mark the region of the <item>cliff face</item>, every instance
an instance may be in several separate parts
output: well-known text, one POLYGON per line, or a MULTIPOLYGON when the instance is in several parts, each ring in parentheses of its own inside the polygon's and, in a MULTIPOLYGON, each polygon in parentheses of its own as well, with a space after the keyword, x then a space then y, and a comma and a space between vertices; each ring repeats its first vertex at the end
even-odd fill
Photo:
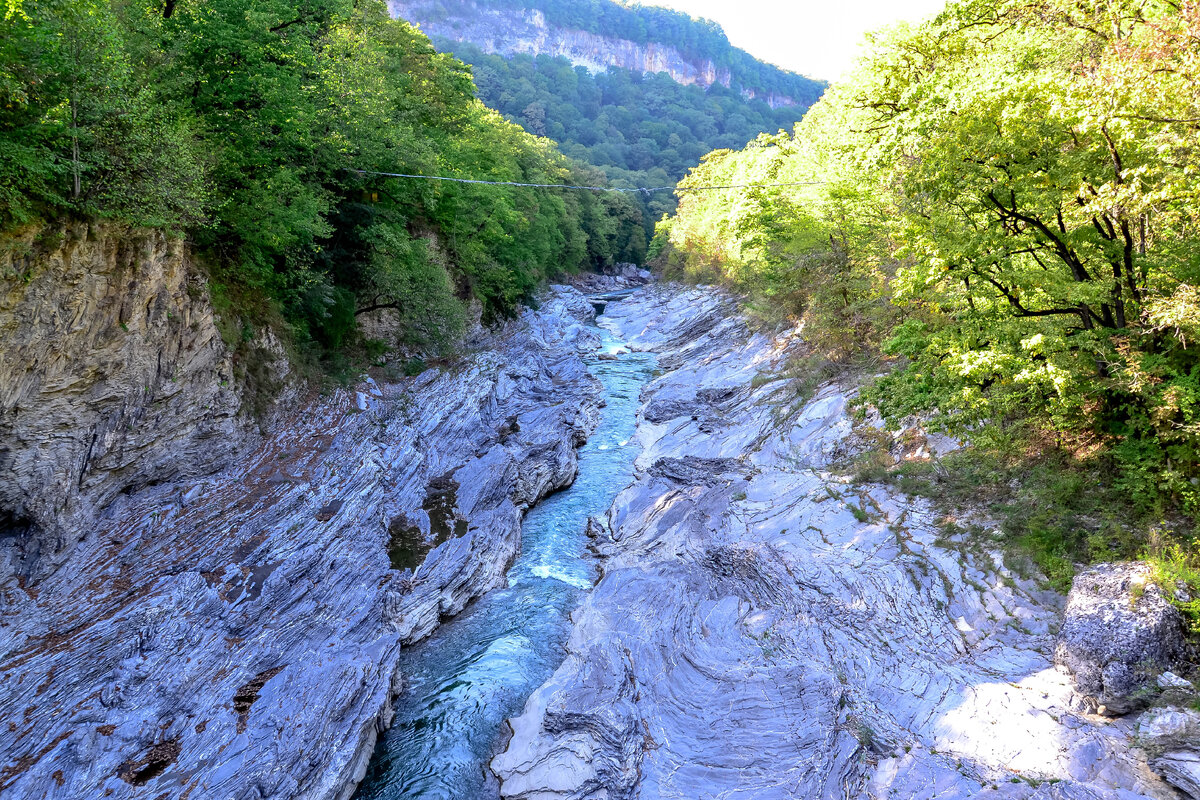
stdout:
MULTIPOLYGON (((542 11, 536 9, 514 10, 469 4, 470 13, 443 20, 429 4, 420 0, 388 0, 390 14, 419 24, 428 36, 475 44, 485 52, 509 56, 517 54, 561 56, 594 72, 601 72, 613 66, 649 73, 665 72, 680 84, 707 87, 717 83, 729 87, 732 79, 730 70, 716 67, 711 60, 688 58, 672 45, 656 42, 640 43, 550 24, 542 11)), ((762 98, 773 108, 798 105, 794 99, 770 93, 762 98)), ((758 95, 752 90, 743 90, 746 99, 753 99, 758 95)))
POLYGON ((235 387, 233 358, 219 335, 203 278, 192 268, 183 243, 154 232, 79 223, 52 230, 32 230, 7 246, 0 259, 0 541, 13 547, 27 577, 56 561, 73 539, 84 536, 96 514, 120 494, 161 482, 212 472, 255 441, 258 434, 239 411, 243 401, 235 387))
MULTIPOLYGON (((346 800, 362 776, 404 676, 397 672, 399 648, 420 639, 488 589, 501 585, 520 546, 523 510, 572 481, 577 469, 575 451, 599 421, 600 389, 579 355, 594 349, 598 339, 585 326, 593 307, 577 292, 561 289, 496 332, 477 331, 473 352, 449 368, 300 403, 281 403, 270 432, 219 472, 200 479, 174 480, 114 499, 81 540, 62 552, 59 568, 30 585, 0 557, 0 716, 0 795, 8 800, 48 798, 346 800)), ((237 403, 210 390, 208 399, 221 405, 205 429, 182 412, 191 406, 203 421, 204 375, 217 380, 230 363, 211 331, 202 305, 193 305, 193 327, 171 328, 154 312, 125 370, 143 375, 150 341, 169 349, 185 329, 194 331, 172 362, 189 386, 157 427, 160 443, 142 442, 149 464, 125 468, 159 476, 199 468, 204 448, 228 454, 228 443, 200 433, 223 430, 235 444, 246 436, 232 416, 237 403), (157 459, 174 441, 179 448, 173 468, 157 459)), ((184 306, 170 245, 144 260, 146 286, 129 292, 140 303, 160 297, 165 309, 184 306)), ((71 454, 105 418, 76 403, 85 430, 75 435, 65 413, 56 419, 71 454)), ((89 263, 130 285, 130 266, 89 245, 89 263)), ((145 405, 116 391, 106 413, 119 420, 118 408, 145 405)), ((100 326, 95 341, 108 353, 117 335, 100 326)), ((102 303, 90 302, 89 314, 111 318, 102 303)), ((59 469, 67 479, 84 459, 59 469)), ((96 289, 99 298, 120 298, 119 293, 96 289)))
POLYGON ((744 98, 748 100, 761 99, 774 109, 786 107, 791 107, 800 105, 800 103, 793 98, 775 93, 761 93, 751 89, 744 89, 740 92, 744 98))

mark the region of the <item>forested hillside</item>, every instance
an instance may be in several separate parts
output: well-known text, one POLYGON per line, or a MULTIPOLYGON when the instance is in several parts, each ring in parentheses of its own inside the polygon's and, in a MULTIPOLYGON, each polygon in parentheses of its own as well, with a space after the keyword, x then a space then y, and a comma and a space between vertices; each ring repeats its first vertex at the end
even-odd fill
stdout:
POLYGON ((760 139, 745 150, 713 152, 680 186, 741 181, 813 181, 813 186, 685 194, 677 216, 661 224, 653 248, 670 271, 727 281, 750 294, 763 313, 800 318, 825 365, 886 357, 896 368, 869 386, 865 396, 895 423, 916 412, 977 445, 970 457, 933 476, 935 496, 979 495, 987 486, 1021 487, 995 495, 997 513, 1009 515, 1008 531, 1058 581, 1069 580, 1074 561, 1153 553, 1166 568, 1197 576, 1195 522, 1200 503, 1200 5, 1137 1, 1084 5, 1053 0, 995 3, 954 1, 935 22, 878 35, 853 78, 831 89, 790 135, 760 139))
MULTIPOLYGON (((790 105, 773 110, 762 100, 747 101, 737 91, 715 84, 707 89, 678 84, 665 73, 647 74, 617 67, 595 75, 561 57, 515 55, 509 58, 487 54, 467 43, 437 43, 471 65, 482 101, 529 131, 555 140, 568 156, 600 167, 616 187, 671 186, 707 153, 717 148, 740 148, 763 132, 791 129, 804 110, 790 105)), ((646 198, 650 221, 674 209, 674 197, 668 193, 646 198)))
POLYGON ((506 314, 552 273, 638 257, 645 244, 638 208, 622 195, 460 185, 389 178, 362 171, 413 173, 543 183, 600 183, 604 177, 563 157, 549 140, 530 135, 478 102, 468 68, 454 58, 436 53, 425 36, 372 0, 216 0, 204 3, 129 4, 92 0, 29 0, 8 3, 0 24, 0 227, 6 232, 72 217, 99 218, 168 229, 191 239, 211 271, 214 300, 232 316, 258 304, 263 317, 282 311, 294 341, 333 352, 352 341, 358 316, 372 309, 395 308, 402 321, 402 339, 426 344, 446 341, 462 329, 470 300, 481 302, 485 315, 506 314))
MULTIPOLYGON (((730 44, 719 24, 653 6, 628 6, 607 0, 562 3, 557 0, 501 0, 438 2, 392 2, 393 12, 422 25, 440 51, 449 52, 471 65, 482 101, 529 131, 555 140, 568 156, 601 167, 615 185, 625 187, 669 186, 682 177, 704 154, 718 148, 740 148, 760 134, 789 130, 820 95, 826 84, 759 61, 730 44)), ((653 222, 675 208, 674 196, 663 193, 639 199, 650 234, 653 222)))

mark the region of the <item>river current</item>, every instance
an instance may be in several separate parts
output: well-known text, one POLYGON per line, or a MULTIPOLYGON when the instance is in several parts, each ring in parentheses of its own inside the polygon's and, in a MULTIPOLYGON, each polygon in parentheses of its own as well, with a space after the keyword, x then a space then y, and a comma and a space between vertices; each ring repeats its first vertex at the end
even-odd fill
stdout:
POLYGON ((368 773, 356 796, 360 800, 474 800, 498 796, 497 785, 487 766, 498 745, 504 720, 519 713, 529 695, 551 675, 562 661, 570 613, 596 578, 595 564, 587 557, 587 517, 604 513, 621 490, 630 483, 638 450, 634 440, 640 392, 656 368, 653 354, 627 352, 611 335, 604 331, 601 353, 617 354, 615 359, 590 358, 589 369, 603 384, 606 403, 598 429, 579 452, 579 475, 570 487, 543 500, 528 513, 523 523, 522 552, 508 574, 508 586, 487 594, 424 641, 405 651, 400 668, 406 680, 391 729, 381 737, 368 773))

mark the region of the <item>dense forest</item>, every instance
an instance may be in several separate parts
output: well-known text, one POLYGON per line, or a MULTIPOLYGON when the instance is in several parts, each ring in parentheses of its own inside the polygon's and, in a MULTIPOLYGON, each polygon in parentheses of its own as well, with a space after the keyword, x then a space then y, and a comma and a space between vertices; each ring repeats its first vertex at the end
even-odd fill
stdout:
POLYGON ((722 28, 713 21, 693 18, 685 13, 660 7, 620 3, 609 0, 432 0, 422 6, 422 15, 432 21, 451 21, 477 15, 479 7, 502 8, 518 14, 530 9, 541 11, 550 26, 584 31, 609 38, 629 40, 638 44, 663 43, 675 49, 688 61, 710 61, 717 69, 728 70, 731 76, 731 86, 736 92, 745 89, 761 94, 774 94, 792 98, 798 103, 806 105, 816 100, 823 89, 823 83, 758 60, 744 51, 731 45, 722 28))
POLYGON ((896 424, 914 413, 976 445, 970 455, 930 473, 934 496, 982 497, 999 485, 992 509, 1007 520, 1007 532, 1064 586, 1075 562, 1149 553, 1199 586, 1195 519, 1200 511, 1200 108, 1200 4, 1138 0, 1082 5, 1066 0, 957 1, 934 21, 877 35, 853 77, 834 87, 789 135, 761 138, 742 151, 714 151, 681 185, 808 180, 810 186, 684 194, 678 214, 661 225, 651 248, 670 273, 723 280, 747 292, 764 316, 800 318, 822 369, 859 367, 869 380, 864 396, 896 424))
MULTIPOLYGON (((740 148, 762 133, 790 129, 805 110, 800 107, 771 108, 762 100, 746 101, 738 91, 717 84, 707 89, 679 84, 664 73, 647 74, 615 67, 595 75, 561 57, 515 55, 509 58, 487 54, 472 44, 434 40, 438 47, 471 64, 481 100, 530 132, 554 139, 568 156, 601 168, 615 187, 671 186, 707 153, 717 148, 740 148)), ((645 215, 650 223, 675 209, 674 196, 661 193, 643 199, 645 215)))
POLYGON ((395 308, 402 321, 402 339, 427 345, 450 340, 464 327, 470 303, 478 301, 486 317, 509 313, 550 274, 640 257, 646 243, 638 207, 625 195, 462 185, 390 178, 370 172, 397 172, 544 183, 603 183, 599 171, 566 159, 549 140, 530 135, 478 101, 468 67, 435 51, 425 36, 372 0, 213 0, 203 3, 131 3, 102 0, 10 0, 0 22, 0 232, 54 225, 64 218, 98 218, 166 229, 189 238, 211 272, 210 284, 219 307, 260 305, 284 319, 295 343, 329 353, 353 341, 357 317, 370 309, 395 308))

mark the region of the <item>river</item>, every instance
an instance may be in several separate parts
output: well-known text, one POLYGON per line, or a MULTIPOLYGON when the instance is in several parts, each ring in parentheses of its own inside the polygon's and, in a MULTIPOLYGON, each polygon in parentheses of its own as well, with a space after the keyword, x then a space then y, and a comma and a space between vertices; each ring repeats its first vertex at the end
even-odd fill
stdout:
POLYGON ((570 628, 569 614, 597 576, 594 564, 587 554, 587 517, 604 513, 631 479, 638 450, 634 440, 640 392, 657 368, 653 354, 628 352, 605 330, 600 353, 617 354, 615 359, 590 358, 589 369, 603 384, 606 403, 599 427, 579 453, 579 476, 569 488, 544 500, 529 512, 523 523, 522 552, 508 574, 508 586, 489 593, 426 640, 405 651, 400 668, 406 679, 391 729, 380 739, 366 779, 355 796, 361 800, 477 800, 499 794, 487 765, 496 748, 504 720, 519 713, 529 695, 550 676, 562 660, 564 644, 570 628))

